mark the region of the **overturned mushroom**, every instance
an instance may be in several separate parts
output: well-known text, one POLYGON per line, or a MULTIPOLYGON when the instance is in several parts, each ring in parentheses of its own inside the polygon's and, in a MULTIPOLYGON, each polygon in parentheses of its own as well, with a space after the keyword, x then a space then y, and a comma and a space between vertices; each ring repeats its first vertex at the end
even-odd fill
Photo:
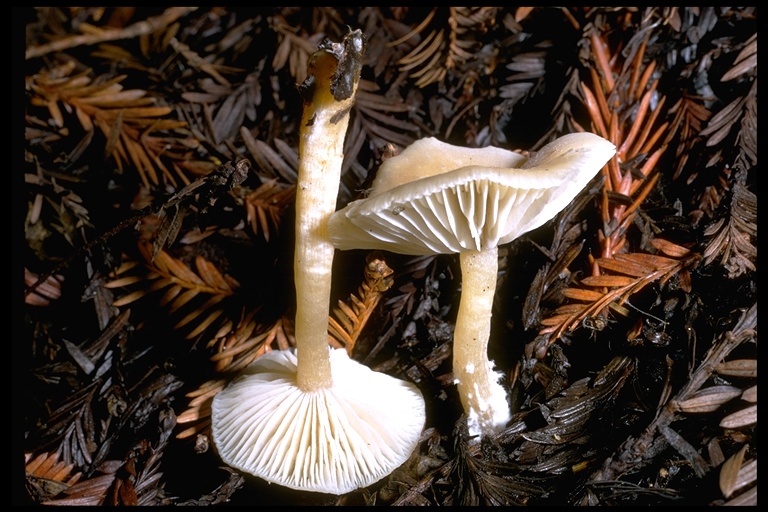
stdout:
POLYGON ((363 46, 362 32, 357 30, 349 33, 342 45, 325 41, 311 58, 308 80, 301 86, 305 101, 301 129, 299 171, 296 196, 296 244, 294 265, 297 302, 295 326, 296 350, 273 351, 258 359, 214 398, 212 405, 212 432, 217 451, 227 464, 275 483, 295 489, 340 494, 369 485, 387 475, 405 461, 416 446, 425 422, 424 398, 413 384, 373 371, 348 357, 345 349, 331 350, 328 344, 328 323, 334 248, 328 238, 326 224, 335 208, 343 156, 343 142, 359 78, 363 46))
POLYGON ((478 149, 462 148, 443 143, 433 138, 421 139, 381 165, 368 197, 351 203, 331 216, 328 226, 331 239, 337 249, 375 249, 413 255, 459 253, 462 276, 462 293, 454 332, 453 363, 454 376, 468 420, 469 433, 477 438, 498 432, 509 421, 510 413, 505 391, 499 382, 501 374, 494 371, 487 350, 498 268, 498 246, 542 225, 563 209, 615 153, 615 145, 592 133, 576 133, 561 137, 545 146, 530 159, 506 150, 490 147, 478 149))
POLYGON ((369 485, 386 476, 406 460, 415 447, 425 421, 424 403, 420 393, 411 384, 374 371, 349 358, 344 348, 329 351, 333 385, 305 391, 297 383, 297 360, 294 351, 284 350, 269 352, 257 360, 214 398, 214 434, 216 445, 223 459, 230 465, 274 483, 300 490, 341 494, 369 485))

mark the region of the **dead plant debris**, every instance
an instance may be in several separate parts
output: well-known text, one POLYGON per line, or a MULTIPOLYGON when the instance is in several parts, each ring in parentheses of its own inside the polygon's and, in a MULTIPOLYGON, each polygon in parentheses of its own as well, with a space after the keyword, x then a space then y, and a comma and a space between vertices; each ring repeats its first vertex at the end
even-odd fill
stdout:
POLYGON ((22 315, 12 344, 27 356, 14 366, 15 421, 22 425, 14 502, 53 505, 495 505, 732 505, 757 503, 757 170, 757 9, 753 7, 212 7, 48 7, 13 9, 25 27, 23 148, 20 214, 24 226, 22 315), (561 134, 589 130, 614 142, 619 152, 557 220, 502 248, 490 354, 504 376, 514 417, 504 431, 478 444, 468 442, 450 366, 453 329, 462 284, 457 258, 349 251, 336 256, 328 342, 372 368, 416 383, 427 400, 427 426, 410 461, 377 484, 339 497, 285 490, 223 466, 210 439, 210 400, 238 372, 266 352, 294 346, 293 231, 301 101, 297 86, 306 78, 307 60, 324 38, 339 41, 351 27, 362 29, 368 49, 347 135, 338 207, 364 196, 381 161, 423 136, 472 147, 491 145, 532 152, 561 134))

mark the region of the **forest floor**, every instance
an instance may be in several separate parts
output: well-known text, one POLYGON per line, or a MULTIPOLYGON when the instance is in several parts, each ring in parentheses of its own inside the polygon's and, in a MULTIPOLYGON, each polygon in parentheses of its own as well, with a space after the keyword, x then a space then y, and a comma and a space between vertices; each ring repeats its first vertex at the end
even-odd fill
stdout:
POLYGON ((503 8, 499 7, 40 8, 13 9, 24 72, 23 105, 13 106, 23 130, 14 130, 14 216, 19 232, 16 261, 13 346, 14 502, 55 505, 719 505, 756 504, 757 424, 757 90, 756 7, 686 7, 503 8), (268 351, 292 348, 296 299, 293 278, 294 206, 304 84, 309 60, 324 39, 336 42, 358 27, 366 38, 362 74, 346 136, 338 208, 364 196, 382 159, 427 136, 465 147, 495 146, 531 154, 563 134, 590 130, 615 144, 618 153, 556 219, 501 247, 489 351, 509 396, 512 418, 504 430, 475 444, 468 438, 451 368, 452 338, 461 291, 461 272, 457 255, 408 256, 382 251, 336 251, 328 342, 368 367, 416 384, 426 400, 426 423, 418 446, 405 464, 372 486, 339 496, 287 489, 225 466, 211 441, 211 400, 237 373, 268 351))

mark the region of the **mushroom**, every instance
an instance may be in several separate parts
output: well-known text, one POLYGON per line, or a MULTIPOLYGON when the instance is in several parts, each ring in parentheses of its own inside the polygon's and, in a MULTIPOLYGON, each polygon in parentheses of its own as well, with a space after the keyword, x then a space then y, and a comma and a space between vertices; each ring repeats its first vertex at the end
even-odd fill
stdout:
POLYGON ((333 385, 309 391, 298 386, 296 352, 289 350, 270 351, 259 358, 214 397, 213 414, 214 439, 220 454, 227 464, 276 484, 299 490, 341 494, 369 485, 386 476, 403 463, 415 448, 426 419, 422 395, 412 384, 372 370, 348 357, 345 349, 329 350, 333 385))
POLYGON ((343 157, 343 143, 360 74, 363 45, 362 32, 350 31, 341 44, 324 41, 310 59, 308 78, 300 88, 305 101, 300 132, 299 167, 296 197, 296 245, 294 259, 295 284, 297 301, 295 324, 296 349, 271 351, 258 359, 214 397, 212 404, 212 435, 219 455, 229 465, 267 480, 293 489, 339 494, 370 485, 388 474, 404 462, 416 447, 425 422, 425 403, 420 391, 412 384, 372 370, 349 358, 345 349, 332 350, 328 343, 328 325, 334 248, 328 237, 327 221, 335 209, 343 157))
POLYGON ((511 418, 505 390, 499 381, 503 374, 495 372, 487 353, 498 268, 498 246, 542 225, 563 209, 615 153, 615 145, 593 133, 576 133, 563 136, 546 145, 531 158, 499 148, 463 148, 447 144, 430 137, 418 140, 394 157, 382 162, 367 198, 354 201, 332 215, 328 225, 331 240, 337 249, 374 249, 414 255, 459 253, 462 278, 462 292, 454 331, 453 370, 458 392, 467 417, 468 431, 476 439, 499 432, 511 418))

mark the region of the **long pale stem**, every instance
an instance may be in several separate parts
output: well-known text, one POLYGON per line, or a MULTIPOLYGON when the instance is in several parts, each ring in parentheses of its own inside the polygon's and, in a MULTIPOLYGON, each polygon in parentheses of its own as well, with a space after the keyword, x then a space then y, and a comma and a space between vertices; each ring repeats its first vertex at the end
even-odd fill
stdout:
POLYGON ((488 357, 487 350, 491 327, 492 308, 496 285, 498 268, 498 248, 494 248, 481 251, 469 251, 460 253, 460 262, 462 277, 462 291, 454 335, 453 356, 453 371, 459 394, 465 411, 470 435, 480 437, 493 434, 503 428, 510 418, 510 413, 505 391, 499 381, 503 374, 493 371, 493 364, 488 357))
POLYGON ((295 322, 295 334, 297 349, 297 384, 302 390, 309 391, 330 386, 332 382, 327 330, 330 305, 331 279, 334 250, 327 232, 327 220, 335 210, 343 158, 343 145, 360 71, 362 48, 362 33, 354 30, 345 39, 343 45, 328 43, 311 57, 308 79, 303 86, 304 106, 300 131, 298 178, 296 192, 296 242, 294 258, 294 272, 297 303, 295 322))

